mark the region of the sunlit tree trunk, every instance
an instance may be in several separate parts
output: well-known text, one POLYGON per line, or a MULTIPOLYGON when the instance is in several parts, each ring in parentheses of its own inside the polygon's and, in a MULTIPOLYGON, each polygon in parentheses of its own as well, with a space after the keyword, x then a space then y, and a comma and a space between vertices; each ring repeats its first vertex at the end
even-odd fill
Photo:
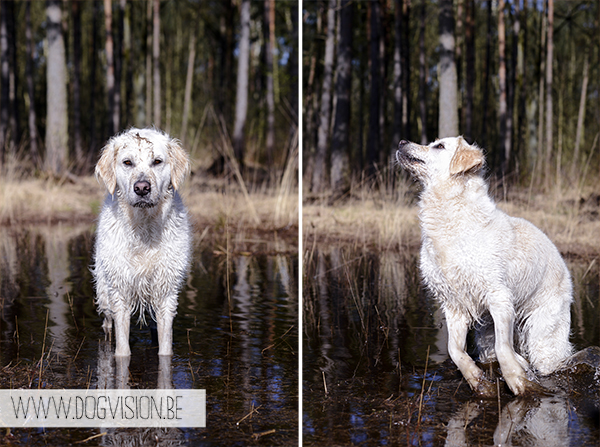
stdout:
POLYGON ((454 55, 455 47, 453 9, 452 0, 440 0, 440 38, 441 50, 439 68, 439 124, 438 135, 440 138, 458 135, 458 94, 457 73, 454 55))
POLYGON ((85 158, 83 153, 81 127, 81 59, 82 55, 81 46, 81 3, 78 1, 71 1, 72 8, 73 28, 73 58, 72 97, 73 109, 73 140, 76 163, 82 167, 85 158))
POLYGON ((248 103, 249 67, 250 37, 250 0, 242 0, 240 11, 240 35, 238 59, 237 85, 236 88, 236 106, 233 138, 234 154, 240 166, 244 167, 245 143, 245 127, 247 115, 248 103))
POLYGON ((196 38, 195 31, 191 30, 189 45, 189 50, 187 71, 184 98, 181 138, 185 145, 187 141, 187 130, 190 112, 191 104, 193 79, 196 49, 196 38))
POLYGON ((465 121, 464 125, 465 131, 465 137, 468 141, 472 141, 473 137, 473 117, 474 97, 475 75, 475 0, 466 0, 465 38, 466 48, 465 54, 466 60, 466 72, 465 79, 466 87, 465 121))
POLYGON ((160 64, 160 0, 154 0, 153 7, 153 83, 153 101, 154 111, 153 115, 154 125, 157 127, 161 127, 161 87, 160 64))
POLYGON ((46 155, 45 164, 46 170, 56 175, 61 175, 66 171, 68 158, 68 118, 67 95, 67 76, 65 50, 61 27, 62 18, 61 1, 57 0, 48 0, 46 9, 47 19, 47 38, 48 42, 47 57, 47 85, 53 87, 47 89, 47 102, 46 135, 45 141, 46 147, 46 155))
POLYGON ((115 115, 115 81, 114 58, 114 46, 112 28, 112 0, 104 0, 105 31, 106 35, 105 51, 106 57, 106 84, 108 100, 108 114, 109 118, 108 127, 108 133, 113 136, 117 131, 118 119, 115 115))
POLYGON ((571 168, 571 179, 575 179, 576 174, 576 170, 579 165, 580 149, 581 142, 583 138, 586 109, 587 90, 589 79, 589 52, 586 51, 584 58, 583 71, 583 77, 580 98, 577 123, 575 144, 571 168))
POLYGON ((498 43, 499 65, 498 73, 499 91, 499 118, 500 126, 499 141, 499 146, 501 157, 501 168, 503 175, 506 171, 507 165, 510 155, 510 144, 507 134, 507 87, 506 64, 506 39, 504 14, 505 4, 505 0, 499 0, 498 5, 498 43))
POLYGON ((546 151, 545 176, 546 186, 550 187, 550 169, 551 157, 553 150, 553 107, 552 92, 553 70, 553 33, 554 11, 554 0, 548 0, 548 10, 547 14, 548 18, 547 31, 546 75, 546 151))
MULTIPOLYGON (((330 177, 332 189, 336 195, 342 194, 348 190, 350 183, 350 147, 349 143, 350 125, 350 114, 351 108, 350 95, 352 80, 352 25, 354 4, 348 0, 342 0, 340 7, 340 39, 338 43, 337 58, 337 71, 336 90, 337 102, 331 146, 331 173, 330 177)), ((400 130, 401 121, 399 118, 398 131, 400 130)))
POLYGON ((320 114, 318 132, 317 147, 313 172, 311 187, 312 192, 320 192, 324 189, 326 182, 327 169, 326 168, 329 138, 329 130, 331 114, 331 96, 333 73, 334 47, 335 39, 335 22, 336 0, 329 0, 327 14, 327 34, 325 50, 323 84, 321 94, 320 114))

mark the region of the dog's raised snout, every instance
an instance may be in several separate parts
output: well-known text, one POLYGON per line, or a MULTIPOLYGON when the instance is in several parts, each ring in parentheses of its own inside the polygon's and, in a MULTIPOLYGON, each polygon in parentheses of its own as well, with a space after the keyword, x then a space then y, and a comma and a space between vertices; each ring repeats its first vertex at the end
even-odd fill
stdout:
POLYGON ((406 140, 401 140, 398 145, 398 149, 400 149, 404 146, 410 143, 406 140))
POLYGON ((149 182, 145 181, 137 181, 134 185, 134 192, 139 196, 143 197, 150 193, 151 191, 151 186, 149 182))

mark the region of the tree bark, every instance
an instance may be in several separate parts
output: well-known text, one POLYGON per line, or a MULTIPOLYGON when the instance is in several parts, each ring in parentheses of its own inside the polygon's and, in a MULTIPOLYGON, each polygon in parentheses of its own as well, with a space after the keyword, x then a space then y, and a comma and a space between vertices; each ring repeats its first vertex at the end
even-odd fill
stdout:
POLYGON ((196 47, 196 37, 195 32, 192 28, 189 43, 189 52, 186 79, 184 98, 181 136, 184 146, 187 142, 187 132, 191 102, 192 94, 193 78, 195 61, 196 47))
POLYGON ((83 151, 81 128, 81 60, 82 56, 81 43, 81 5, 79 1, 71 1, 73 24, 73 77, 72 84, 73 106, 73 138, 75 157, 78 167, 82 168, 85 158, 83 151))
POLYGON ((439 124, 438 135, 440 138, 458 135, 458 95, 457 74, 454 53, 455 49, 454 28, 454 22, 452 0, 440 0, 440 38, 441 50, 439 68, 439 124))
POLYGON ((249 66, 250 38, 250 0, 242 0, 240 14, 240 24, 241 32, 240 34, 236 94, 236 106, 233 138, 234 154, 242 169, 244 165, 245 145, 245 125, 247 116, 248 102, 249 66))
POLYGON ((576 174, 576 170, 579 164, 580 150, 580 144, 583 139, 586 110, 587 91, 589 79, 589 53, 587 50, 584 57, 583 71, 583 75, 579 106, 577 122, 576 135, 574 150, 571 168, 571 179, 575 179, 576 174))
POLYGON ((484 146, 488 146, 488 135, 487 131, 489 119, 489 91, 491 67, 491 52, 492 30, 492 0, 488 0, 487 5, 487 23, 486 46, 486 55, 483 85, 483 119, 481 129, 481 139, 484 146))
POLYGON ((145 100, 145 120, 147 125, 152 124, 152 113, 153 109, 152 104, 152 94, 153 90, 152 73, 152 40, 153 34, 152 29, 153 19, 152 21, 153 1, 147 0, 146 17, 146 54, 145 77, 145 85, 146 89, 145 100))
POLYGON ((37 120, 35 106, 36 101, 35 97, 33 67, 34 54, 31 24, 31 2, 26 2, 25 19, 26 49, 26 53, 27 51, 25 73, 29 103, 28 118, 28 123, 30 142, 30 155, 35 166, 38 167, 40 162, 40 156, 38 143, 37 120))
POLYGON ((499 122, 500 126, 498 144, 499 142, 499 153, 501 157, 501 170, 502 174, 506 174, 507 165, 510 155, 510 144, 507 134, 507 87, 506 64, 506 38, 505 27, 504 10, 506 4, 504 0, 499 0, 498 5, 498 42, 499 64, 498 74, 499 88, 499 122))
POLYGON ((9 54, 8 31, 8 10, 3 3, 0 9, 0 165, 4 160, 4 153, 8 142, 9 104, 9 54))
POLYGON ((329 0, 327 12, 327 35, 325 48, 323 84, 322 85, 319 124, 317 135, 317 146, 311 186, 311 191, 317 193, 321 192, 325 188, 327 171, 326 167, 328 150, 329 130, 331 115, 331 95, 333 74, 334 45, 335 41, 335 22, 336 0, 329 0))
POLYGON ((108 101, 108 131, 109 135, 114 135, 117 131, 118 118, 116 118, 114 113, 115 107, 115 81, 114 58, 114 46, 112 30, 112 0, 104 0, 104 9, 105 25, 106 41, 105 45, 107 70, 106 77, 106 82, 108 101))
POLYGON ((160 0, 154 0, 153 7, 153 83, 153 101, 154 111, 153 115, 154 125, 159 128, 161 127, 161 86, 160 63, 160 0))
MULTIPOLYGON (((350 95, 352 80, 352 25, 354 4, 349 0, 342 0, 340 12, 340 39, 338 43, 337 60, 337 73, 336 88, 337 102, 331 147, 331 187, 336 197, 348 191, 350 184, 350 148, 349 143, 351 102, 350 95)), ((395 123, 399 132, 401 123, 401 115, 397 117, 395 113, 395 123)), ((398 83, 400 77, 396 77, 398 83)))
POLYGON ((367 171, 371 174, 375 172, 380 146, 380 123, 379 119, 380 107, 380 74, 380 49, 379 51, 381 26, 380 9, 379 1, 374 1, 369 3, 371 11, 370 24, 370 49, 371 65, 370 69, 371 79, 371 83, 369 103, 369 122, 367 142, 367 171))
POLYGON ((466 5, 465 37, 466 45, 466 88, 465 121, 464 125, 465 129, 465 137, 470 143, 473 139, 473 117, 474 97, 475 75, 475 0, 467 0, 466 5))
POLYGON ((394 97, 394 113, 391 148, 393 152, 397 147, 402 135, 402 59, 402 21, 402 0, 395 0, 395 12, 394 17, 395 31, 394 36, 393 71, 394 81, 393 85, 394 97))
POLYGON ((265 146, 267 158, 267 163, 270 168, 273 164, 273 158, 275 139, 275 119, 274 115, 275 111, 274 76, 274 64, 273 57, 275 45, 274 37, 275 17, 274 11, 275 5, 274 0, 265 0, 264 4, 265 10, 265 18, 267 22, 266 57, 266 96, 267 110, 266 131, 265 146))
POLYGON ((421 125, 421 144, 427 144, 427 107, 426 102, 427 90, 426 79, 427 81, 426 68, 425 39, 426 13, 426 0, 421 0, 420 17, 419 48, 419 110, 421 125))
POLYGON ((46 9, 47 19, 47 37, 48 41, 47 60, 47 85, 53 87, 47 89, 47 103, 46 136, 45 140, 46 148, 46 155, 45 164, 46 170, 58 176, 62 175, 67 170, 68 154, 68 118, 67 95, 67 76, 65 54, 65 47, 61 28, 62 16, 60 0, 48 0, 46 9))
POLYGON ((547 40, 546 67, 546 151, 545 176, 546 186, 550 187, 550 180, 551 158, 553 150, 553 107, 552 92, 553 70, 553 34, 554 12, 554 0, 548 0, 548 9, 547 40))

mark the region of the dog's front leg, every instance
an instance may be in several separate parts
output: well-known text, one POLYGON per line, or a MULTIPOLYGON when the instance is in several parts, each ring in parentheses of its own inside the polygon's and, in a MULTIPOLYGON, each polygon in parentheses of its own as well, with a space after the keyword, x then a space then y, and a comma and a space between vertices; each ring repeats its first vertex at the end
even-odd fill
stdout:
POLYGON ((446 309, 445 314, 447 322, 449 336, 448 341, 448 351, 450 356, 474 391, 482 396, 491 397, 497 393, 494 385, 486 379, 482 371, 478 368, 473 360, 466 352, 466 340, 469 327, 469 322, 467 318, 459 313, 452 312, 446 309))
MULTIPOLYGON (((156 315, 157 331, 159 346, 158 355, 172 355, 173 351, 172 346, 172 325, 175 314, 175 309, 164 309, 156 315)), ((174 300, 176 304, 177 299, 175 296, 174 300)))
POLYGON ((490 299, 489 310, 494 322, 495 348, 497 358, 504 378, 510 389, 516 396, 524 393, 530 383, 527 379, 525 371, 518 361, 517 355, 514 350, 514 327, 515 313, 512 305, 512 301, 510 292, 506 290, 502 290, 494 294, 490 299))
POLYGON ((131 352, 129 342, 130 323, 131 311, 127 309, 120 309, 114 313, 114 319, 113 317, 115 332, 115 337, 116 343, 115 356, 130 356, 131 352))

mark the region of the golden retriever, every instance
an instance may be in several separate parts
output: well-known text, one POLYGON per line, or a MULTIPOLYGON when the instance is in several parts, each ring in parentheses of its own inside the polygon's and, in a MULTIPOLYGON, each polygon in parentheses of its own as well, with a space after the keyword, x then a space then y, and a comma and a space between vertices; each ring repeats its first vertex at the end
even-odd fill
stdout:
POLYGON ((400 141, 396 156, 398 163, 422 184, 419 216, 422 232, 422 245, 420 255, 420 268, 424 284, 441 304, 447 323, 449 335, 448 348, 450 356, 474 391, 482 395, 494 395, 496 387, 484 377, 483 373, 466 351, 467 331, 476 324, 488 329, 488 336, 479 339, 483 360, 497 358, 504 378, 512 392, 518 395, 537 388, 534 381, 535 373, 546 375, 555 371, 573 351, 569 340, 572 287, 570 274, 556 247, 540 230, 526 220, 509 216, 498 209, 488 194, 488 187, 483 177, 484 155, 478 147, 469 144, 461 137, 438 140, 426 146, 400 141))
POLYGON ((102 180, 108 191, 98 221, 94 256, 93 275, 95 280, 97 309, 104 317, 103 329, 110 339, 113 322, 115 327, 116 356, 130 356, 129 335, 131 313, 139 312, 143 321, 146 309, 156 321, 160 355, 172 355, 172 324, 176 311, 179 291, 184 283, 191 261, 192 233, 187 211, 177 191, 191 168, 187 154, 176 140, 158 130, 133 128, 110 139, 104 148, 95 170, 97 177, 102 180))

